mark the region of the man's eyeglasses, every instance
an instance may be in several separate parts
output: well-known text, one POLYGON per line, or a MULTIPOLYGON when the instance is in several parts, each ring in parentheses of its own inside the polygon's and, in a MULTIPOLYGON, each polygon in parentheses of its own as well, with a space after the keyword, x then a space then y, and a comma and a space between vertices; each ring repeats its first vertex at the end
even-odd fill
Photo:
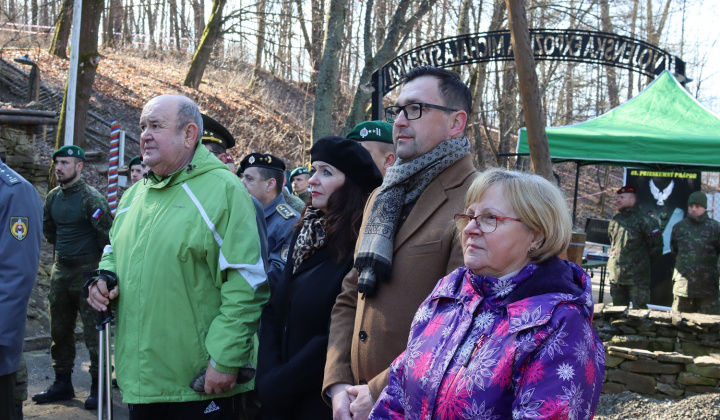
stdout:
POLYGON ((407 120, 415 120, 421 118, 422 114, 423 108, 431 108, 446 111, 457 111, 459 110, 443 106, 425 103, 410 103, 403 106, 390 106, 385 108, 385 119, 392 124, 402 111, 403 112, 407 120))
POLYGON ((478 228, 480 230, 484 233, 491 233, 496 230, 498 221, 509 220, 518 222, 522 222, 521 220, 516 218, 499 216, 491 214, 484 214, 473 216, 466 214, 455 214, 454 219, 459 230, 463 230, 471 220, 475 221, 478 228))

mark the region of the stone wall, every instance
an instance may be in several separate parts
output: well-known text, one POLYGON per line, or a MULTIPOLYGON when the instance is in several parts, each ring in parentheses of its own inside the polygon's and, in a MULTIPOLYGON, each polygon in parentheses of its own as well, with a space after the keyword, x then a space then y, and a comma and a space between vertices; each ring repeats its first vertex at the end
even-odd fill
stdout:
POLYGON ((47 181, 49 172, 49 166, 36 162, 34 150, 34 139, 38 130, 43 130, 43 126, 15 125, 3 124, 0 128, 0 152, 6 155, 5 163, 34 185, 36 185, 47 181))
POLYGON ((626 307, 607 306, 597 303, 593 324, 605 344, 606 366, 603 393, 618 393, 627 390, 648 395, 680 398, 708 392, 720 393, 720 316, 647 310, 630 310, 626 307))

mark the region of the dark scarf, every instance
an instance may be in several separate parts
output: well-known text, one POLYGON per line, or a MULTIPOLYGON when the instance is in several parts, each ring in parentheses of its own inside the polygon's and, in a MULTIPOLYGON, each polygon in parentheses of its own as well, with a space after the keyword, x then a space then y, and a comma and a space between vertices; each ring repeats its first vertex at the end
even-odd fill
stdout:
POLYGON ((313 207, 309 206, 306 210, 302 220, 302 226, 293 249, 293 258, 294 262, 293 269, 293 275, 302 262, 306 260, 318 250, 326 245, 325 218, 324 212, 313 207))
POLYGON ((466 137, 452 139, 442 142, 429 152, 413 160, 405 162, 399 158, 386 172, 380 192, 377 196, 368 217, 355 265, 359 273, 358 292, 372 297, 377 289, 377 279, 385 283, 389 280, 392 269, 393 243, 403 206, 414 202, 419 198, 426 188, 436 177, 469 152, 470 144, 466 137))

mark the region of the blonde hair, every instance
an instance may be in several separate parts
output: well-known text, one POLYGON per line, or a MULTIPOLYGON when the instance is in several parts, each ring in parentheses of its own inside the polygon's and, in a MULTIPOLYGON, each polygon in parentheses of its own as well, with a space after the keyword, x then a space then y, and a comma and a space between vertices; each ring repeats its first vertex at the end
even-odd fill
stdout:
MULTIPOLYGON (((568 206, 560 189, 545 178, 529 173, 505 170, 500 168, 492 168, 484 172, 474 180, 466 194, 465 210, 472 204, 480 201, 489 188, 496 185, 500 186, 504 197, 518 217, 530 230, 543 236, 543 240, 539 247, 528 254, 532 262, 542 262, 565 251, 569 244, 572 232, 572 224, 568 206)), ((459 224, 458 228, 465 227, 459 224)))

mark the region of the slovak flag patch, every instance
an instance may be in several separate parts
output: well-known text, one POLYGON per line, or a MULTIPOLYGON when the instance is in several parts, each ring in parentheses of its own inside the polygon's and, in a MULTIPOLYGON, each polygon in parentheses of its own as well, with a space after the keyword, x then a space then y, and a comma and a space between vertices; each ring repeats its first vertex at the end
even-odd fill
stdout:
POLYGON ((94 220, 98 220, 104 213, 105 212, 101 209, 99 208, 97 209, 96 209, 92 216, 92 217, 94 220))
POLYGON ((653 235, 651 236, 655 236, 661 233, 660 230, 661 229, 654 229, 651 234, 653 235))

